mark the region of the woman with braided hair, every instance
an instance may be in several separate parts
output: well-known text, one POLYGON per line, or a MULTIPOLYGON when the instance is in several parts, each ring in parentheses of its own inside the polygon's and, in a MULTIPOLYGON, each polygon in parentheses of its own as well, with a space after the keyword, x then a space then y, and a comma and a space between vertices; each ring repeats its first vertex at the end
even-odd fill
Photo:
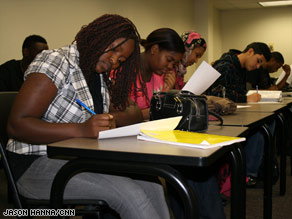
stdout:
MULTIPOLYGON (((110 102, 114 108, 123 110, 127 105, 127 99, 132 85, 136 79, 139 67, 140 53, 139 44, 140 38, 134 25, 131 21, 118 15, 103 15, 81 29, 72 44, 55 50, 47 50, 38 55, 28 68, 25 74, 25 81, 16 99, 9 118, 7 131, 10 137, 7 147, 8 154, 10 158, 20 194, 26 198, 49 199, 52 182, 57 172, 67 162, 62 160, 47 158, 46 144, 75 137, 97 138, 100 131, 115 127, 114 115, 109 114, 110 102), (97 114, 92 115, 78 104, 75 99, 79 99, 92 110, 97 114), (108 79, 108 73, 112 70, 116 70, 112 80, 108 79)), ((117 212, 121 218, 130 219, 162 219, 169 218, 169 212, 165 200, 162 186, 155 182, 136 180, 126 177, 85 172, 74 176, 67 184, 64 194, 64 199, 98 199, 105 200, 109 206, 117 212)))

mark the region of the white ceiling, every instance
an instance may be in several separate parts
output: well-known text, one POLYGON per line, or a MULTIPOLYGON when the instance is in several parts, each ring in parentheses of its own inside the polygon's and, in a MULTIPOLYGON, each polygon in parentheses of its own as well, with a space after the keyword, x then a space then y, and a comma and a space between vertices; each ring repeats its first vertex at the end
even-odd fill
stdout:
MULTIPOLYGON (((259 8, 263 8, 262 6, 257 3, 260 1, 272 1, 270 0, 213 0, 214 7, 220 10, 226 10, 243 9, 259 8)), ((285 7, 287 7, 286 5, 285 7)))

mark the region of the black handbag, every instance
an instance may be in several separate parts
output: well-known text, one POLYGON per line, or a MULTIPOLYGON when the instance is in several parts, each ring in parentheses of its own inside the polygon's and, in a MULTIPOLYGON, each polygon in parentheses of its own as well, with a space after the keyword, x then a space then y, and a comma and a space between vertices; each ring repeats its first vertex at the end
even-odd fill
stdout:
POLYGON ((150 120, 154 120, 179 116, 183 116, 178 125, 175 129, 178 130, 188 131, 192 131, 196 132, 208 130, 208 119, 209 113, 219 119, 221 126, 223 123, 222 117, 217 114, 213 112, 208 111, 208 107, 205 96, 195 95, 193 93, 186 91, 174 90, 166 92, 160 92, 154 93, 151 99, 150 112, 150 120))

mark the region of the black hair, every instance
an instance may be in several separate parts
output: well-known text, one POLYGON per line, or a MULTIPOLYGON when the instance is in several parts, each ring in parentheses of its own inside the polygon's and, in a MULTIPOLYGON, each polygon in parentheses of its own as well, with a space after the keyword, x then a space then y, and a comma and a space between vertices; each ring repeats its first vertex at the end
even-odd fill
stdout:
POLYGON ((159 28, 161 29, 157 29, 150 33, 146 39, 142 39, 140 43, 145 49, 145 51, 149 50, 153 45, 158 44, 159 48, 162 50, 172 51, 182 53, 186 52, 185 51, 185 47, 183 42, 181 38, 178 34, 177 32, 172 29, 168 28, 159 28))
POLYGON ((47 41, 42 37, 38 35, 31 35, 27 37, 26 37, 23 43, 22 48, 22 49, 26 48, 31 49, 29 48, 33 48, 34 44, 38 42, 47 44, 47 41))
POLYGON ((255 54, 260 54, 264 56, 267 62, 268 61, 269 61, 271 57, 271 52, 268 46, 267 45, 267 44, 260 42, 254 42, 250 44, 244 49, 243 53, 247 52, 251 47, 253 49, 255 54))
POLYGON ((284 58, 280 52, 272 52, 271 54, 271 58, 274 58, 275 61, 282 64, 283 66, 284 62, 284 58))
POLYGON ((113 50, 129 39, 133 39, 135 43, 135 48, 133 52, 129 57, 119 68, 112 72, 111 80, 109 80, 109 72, 104 74, 104 79, 108 87, 111 98, 111 103, 113 103, 114 108, 122 110, 126 108, 127 104, 128 96, 131 90, 132 85, 136 80, 140 64, 140 48, 139 44, 140 40, 140 36, 134 24, 127 18, 114 14, 106 14, 100 17, 99 17, 87 25, 82 27, 80 31, 77 34, 75 38, 80 56, 80 67, 88 84, 92 79, 92 75, 95 74, 95 66, 102 54, 109 51, 105 51, 110 44, 119 38, 125 38, 125 40, 115 47, 110 50, 113 50))

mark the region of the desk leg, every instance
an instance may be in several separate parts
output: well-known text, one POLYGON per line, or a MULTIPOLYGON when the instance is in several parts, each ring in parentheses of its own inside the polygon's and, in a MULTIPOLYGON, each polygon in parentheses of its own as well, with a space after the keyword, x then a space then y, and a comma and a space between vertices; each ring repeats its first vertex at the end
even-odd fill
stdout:
POLYGON ((278 121, 280 122, 279 132, 280 134, 279 139, 280 139, 278 148, 280 153, 280 194, 282 197, 285 193, 286 189, 286 145, 288 137, 286 134, 286 128, 283 117, 284 117, 283 114, 279 113, 281 114, 277 114, 278 121))
POLYGON ((245 188, 246 183, 245 156, 244 152, 243 152, 241 144, 236 144, 231 152, 231 163, 232 161, 231 170, 231 218, 234 219, 245 219, 246 201, 246 186, 245 188))
POLYGON ((75 175, 81 172, 95 172, 107 174, 135 174, 155 176, 159 176, 163 178, 175 188, 178 192, 184 204, 186 218, 199 218, 199 211, 197 201, 193 193, 191 188, 186 181, 177 170, 167 165, 158 164, 154 165, 154 164, 124 162, 120 161, 119 162, 111 161, 98 160, 88 159, 75 159, 67 163, 60 169, 55 178, 52 185, 51 193, 50 197, 51 207, 54 209, 62 208, 64 190, 68 181, 75 175))
POLYGON ((261 130, 264 135, 265 139, 264 156, 264 219, 271 219, 272 217, 272 151, 273 143, 272 136, 270 132, 269 127, 265 124, 262 128, 261 130))

